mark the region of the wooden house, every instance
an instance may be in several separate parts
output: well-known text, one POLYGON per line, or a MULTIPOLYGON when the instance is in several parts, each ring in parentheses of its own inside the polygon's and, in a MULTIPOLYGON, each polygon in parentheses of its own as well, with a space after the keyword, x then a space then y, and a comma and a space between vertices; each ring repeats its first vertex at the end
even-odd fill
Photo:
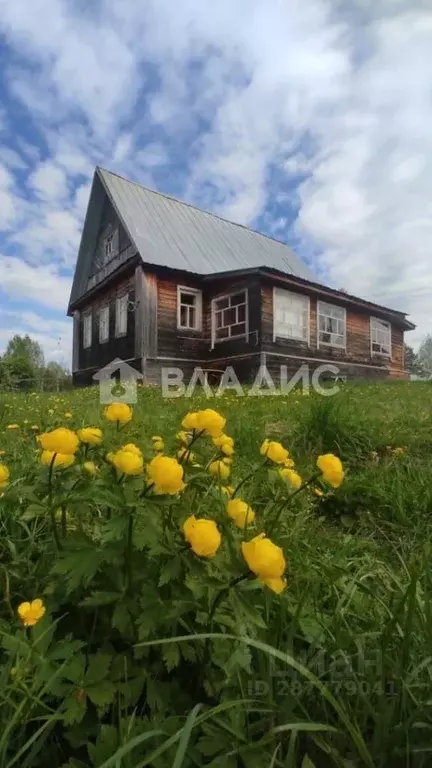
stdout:
POLYGON ((159 383, 163 366, 182 368, 186 382, 196 367, 220 371, 231 365, 241 382, 253 381, 260 366, 265 364, 276 384, 281 366, 291 375, 305 362, 311 371, 328 362, 338 367, 341 376, 352 378, 408 378, 404 368, 404 332, 415 327, 404 314, 321 284, 310 269, 284 243, 144 187, 96 167, 85 219, 68 310, 73 319, 73 379, 78 386, 91 383, 94 374, 117 357, 142 372, 145 382, 159 383))

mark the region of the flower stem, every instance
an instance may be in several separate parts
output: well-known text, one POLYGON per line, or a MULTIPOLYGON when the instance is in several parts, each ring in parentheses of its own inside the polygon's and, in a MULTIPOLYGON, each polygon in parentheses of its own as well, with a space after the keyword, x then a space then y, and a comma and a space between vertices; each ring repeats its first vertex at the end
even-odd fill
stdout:
POLYGON ((247 481, 248 480, 256 474, 256 472, 268 464, 267 459, 265 459, 262 465, 254 470, 241 480, 235 488, 232 494, 231 498, 234 498, 239 490, 247 481))
POLYGON ((131 593, 132 589, 133 573, 132 555, 133 547, 133 529, 134 521, 133 514, 128 515, 129 516, 126 549, 125 554, 125 563, 127 579, 127 593, 131 593))
POLYGON ((267 536, 269 537, 273 531, 284 509, 289 508, 294 497, 303 490, 317 480, 317 478, 321 476, 321 471, 313 474, 310 478, 291 494, 287 500, 283 502, 276 514, 267 531, 267 536))
POLYGON ((66 538, 67 532, 67 526, 66 509, 63 505, 61 508, 61 522, 62 532, 63 538, 66 538))
POLYGON ((48 478, 48 485, 49 507, 54 539, 56 544, 57 550, 61 550, 61 544, 56 522, 52 499, 52 484, 53 470, 56 457, 57 453, 54 451, 50 464, 48 478))

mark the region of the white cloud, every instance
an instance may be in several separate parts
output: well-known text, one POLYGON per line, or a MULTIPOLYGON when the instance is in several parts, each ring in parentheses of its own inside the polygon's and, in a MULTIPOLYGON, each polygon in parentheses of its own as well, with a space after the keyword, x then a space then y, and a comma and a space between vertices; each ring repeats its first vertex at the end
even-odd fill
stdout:
POLYGON ((37 266, 31 265, 16 257, 0 256, 0 290, 10 297, 22 300, 27 299, 40 305, 66 313, 71 287, 71 278, 60 275, 54 266, 47 265, 37 266))
POLYGON ((0 165, 0 231, 6 231, 11 228, 16 216, 16 211, 15 196, 13 192, 13 179, 6 167, 0 165))
POLYGON ((60 201, 66 197, 68 193, 67 178, 65 172, 59 167, 51 161, 45 161, 38 166, 30 177, 29 182, 30 186, 34 189, 40 198, 47 200, 60 201))

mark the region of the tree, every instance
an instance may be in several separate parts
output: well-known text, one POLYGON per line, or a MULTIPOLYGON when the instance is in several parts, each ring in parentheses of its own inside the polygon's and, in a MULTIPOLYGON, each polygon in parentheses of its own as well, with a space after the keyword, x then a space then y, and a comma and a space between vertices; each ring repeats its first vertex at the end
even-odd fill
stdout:
POLYGON ((24 336, 21 336, 16 333, 8 343, 4 356, 5 359, 16 358, 26 358, 36 368, 41 368, 44 364, 44 355, 41 345, 27 334, 24 336))
POLYGON ((421 372, 427 375, 432 375, 432 335, 428 334, 421 343, 417 355, 417 362, 421 370, 421 372))
POLYGON ((59 363, 51 360, 46 366, 43 373, 43 388, 49 390, 57 390, 68 388, 71 383, 71 376, 68 370, 66 369, 59 363))
POLYGON ((405 350, 404 354, 405 358, 405 370, 412 374, 420 375, 422 371, 422 367, 418 360, 418 355, 410 345, 404 344, 405 350))

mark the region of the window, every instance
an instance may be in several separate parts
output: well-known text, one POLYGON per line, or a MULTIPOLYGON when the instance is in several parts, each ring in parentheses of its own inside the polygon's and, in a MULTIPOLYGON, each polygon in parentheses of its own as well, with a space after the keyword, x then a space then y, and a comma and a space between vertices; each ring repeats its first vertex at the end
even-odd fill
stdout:
POLYGON ((233 338, 247 335, 247 290, 242 292, 221 297, 212 301, 212 339, 213 343, 233 338))
POLYGON ((107 341, 109 337, 109 305, 100 308, 99 319, 99 342, 103 343, 107 341))
POLYGON ((128 298, 128 293, 123 296, 116 299, 116 321, 115 325, 116 331, 116 336, 126 335, 127 331, 127 320, 128 298))
POLYGON ((83 316, 83 348, 87 348, 91 347, 92 337, 92 317, 91 313, 88 313, 83 316))
POLYGON ((275 288, 273 293, 274 301, 274 317, 273 321, 274 325, 273 330, 274 339, 280 337, 300 340, 308 342, 309 338, 309 297, 291 293, 287 291, 275 288))
POLYGON ((189 287, 177 286, 177 327, 181 329, 200 330, 202 321, 202 296, 201 291, 189 287))
POLYGON ((380 354, 390 356, 391 354, 391 325, 387 322, 374 317, 370 317, 371 339, 371 354, 380 354))
POLYGON ((103 262, 106 263, 116 256, 118 252, 118 229, 112 229, 110 228, 108 232, 105 236, 103 240, 103 262))
POLYGON ((346 348, 346 311, 344 308, 322 302, 318 302, 318 347, 323 346, 330 346, 342 348, 346 348))

